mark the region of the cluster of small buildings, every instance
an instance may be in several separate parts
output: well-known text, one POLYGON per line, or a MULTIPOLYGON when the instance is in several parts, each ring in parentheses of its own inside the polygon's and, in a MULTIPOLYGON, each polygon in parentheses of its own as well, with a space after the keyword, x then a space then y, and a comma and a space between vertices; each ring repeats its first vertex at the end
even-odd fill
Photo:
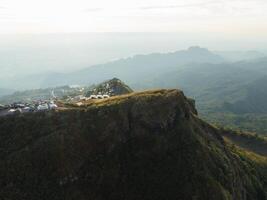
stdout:
POLYGON ((99 94, 97 95, 90 95, 89 99, 101 99, 110 98, 110 96, 106 94, 104 95, 99 94))
POLYGON ((84 102, 85 102, 89 100, 104 99, 110 98, 110 96, 106 94, 102 95, 103 94, 99 94, 97 95, 91 95, 88 97, 82 96, 84 95, 79 95, 74 97, 70 97, 66 100, 69 102, 76 103, 76 105, 80 106, 84 104, 84 102))
MULTIPOLYGON (((58 108, 57 104, 52 100, 32 100, 31 103, 25 103, 19 102, 13 103, 9 105, 1 105, 0 103, 0 117, 3 116, 17 114, 22 113, 37 112, 53 110, 58 108)), ((92 94, 88 97, 87 97, 83 95, 79 95, 65 99, 68 102, 75 103, 81 105, 86 101, 90 100, 105 99, 110 98, 110 97, 109 93, 101 94, 100 91, 97 95, 93 94, 92 94)), ((54 94, 54 91, 51 91, 53 99, 57 99, 56 98, 54 94)))
POLYGON ((75 102, 86 101, 94 99, 103 99, 110 98, 110 96, 105 94, 104 95, 100 94, 96 95, 91 95, 88 97, 82 96, 84 95, 79 95, 74 97, 70 97, 66 100, 70 102, 75 102))
POLYGON ((13 103, 9 105, 0 105, 0 116, 10 115, 20 113, 24 113, 35 112, 52 110, 56 109, 58 107, 54 101, 43 101, 39 100, 41 101, 34 101, 31 103, 20 103, 22 102, 17 103, 13 103))

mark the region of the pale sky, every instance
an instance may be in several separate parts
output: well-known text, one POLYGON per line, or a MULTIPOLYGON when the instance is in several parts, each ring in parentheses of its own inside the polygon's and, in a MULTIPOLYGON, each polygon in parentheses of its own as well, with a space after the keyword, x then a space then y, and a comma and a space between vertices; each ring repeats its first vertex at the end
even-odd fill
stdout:
POLYGON ((0 0, 0 34, 35 33, 89 32, 192 32, 211 32, 233 35, 263 36, 267 34, 267 0, 0 0))

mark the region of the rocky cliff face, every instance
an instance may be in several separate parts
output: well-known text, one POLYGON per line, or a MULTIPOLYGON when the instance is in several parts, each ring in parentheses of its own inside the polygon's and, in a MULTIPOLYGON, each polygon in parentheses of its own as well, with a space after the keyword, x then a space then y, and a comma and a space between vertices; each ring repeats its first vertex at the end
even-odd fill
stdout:
POLYGON ((221 136, 219 130, 200 120, 192 102, 188 100, 180 90, 159 90, 131 94, 99 101, 82 108, 70 108, 64 111, 56 112, 31 114, 23 116, 12 116, 0 119, 0 199, 18 200, 45 199, 105 200, 109 199, 116 200, 125 199, 129 200, 142 199, 160 200, 165 199, 196 199, 205 200, 209 199, 220 200, 232 199, 236 200, 259 199, 266 199, 266 177, 263 171, 267 169, 264 159, 258 164, 228 146, 221 136))

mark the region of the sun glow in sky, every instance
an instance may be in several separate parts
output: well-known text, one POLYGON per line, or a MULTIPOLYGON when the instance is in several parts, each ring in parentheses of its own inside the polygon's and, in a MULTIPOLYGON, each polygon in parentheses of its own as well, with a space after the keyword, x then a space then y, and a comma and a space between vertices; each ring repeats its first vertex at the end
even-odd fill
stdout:
POLYGON ((193 32, 197 31, 204 32, 222 32, 227 34, 264 35, 267 33, 267 0, 163 0, 83 0, 0 0, 0 33, 8 34, 13 33, 48 33, 77 32, 175 32, 179 31, 186 32, 193 32))

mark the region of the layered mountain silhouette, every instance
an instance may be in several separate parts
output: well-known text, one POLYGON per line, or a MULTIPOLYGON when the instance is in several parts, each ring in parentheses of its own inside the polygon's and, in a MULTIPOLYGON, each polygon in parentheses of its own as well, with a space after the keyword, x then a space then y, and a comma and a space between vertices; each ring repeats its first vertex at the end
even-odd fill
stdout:
POLYGON ((256 131, 263 134, 267 133, 267 113, 265 99, 267 68, 267 58, 261 53, 252 51, 248 52, 213 52, 203 48, 197 47, 192 47, 186 50, 163 54, 157 53, 146 55, 139 55, 103 64, 93 66, 70 73, 52 73, 32 75, 28 77, 24 77, 14 80, 10 80, 9 86, 18 85, 24 88, 43 88, 67 85, 77 84, 85 86, 89 86, 96 83, 100 83, 113 77, 116 77, 126 82, 129 86, 135 90, 143 90, 159 88, 180 88, 184 91, 186 95, 192 97, 196 100, 199 113, 211 122, 232 126, 251 131, 256 131), (237 61, 241 58, 244 61, 237 61))
POLYGON ((161 73, 171 71, 185 64, 192 63, 220 63, 224 61, 222 57, 213 53, 206 49, 198 47, 192 47, 187 50, 178 51, 170 53, 155 53, 147 55, 138 55, 131 57, 89 67, 82 70, 76 71, 69 73, 51 73, 37 74, 26 77, 16 78, 16 80, 12 80, 8 85, 17 85, 23 88, 42 88, 73 84, 89 85, 92 84, 99 83, 112 77, 117 77, 125 81, 132 86, 136 83, 145 79, 149 79, 161 73))

